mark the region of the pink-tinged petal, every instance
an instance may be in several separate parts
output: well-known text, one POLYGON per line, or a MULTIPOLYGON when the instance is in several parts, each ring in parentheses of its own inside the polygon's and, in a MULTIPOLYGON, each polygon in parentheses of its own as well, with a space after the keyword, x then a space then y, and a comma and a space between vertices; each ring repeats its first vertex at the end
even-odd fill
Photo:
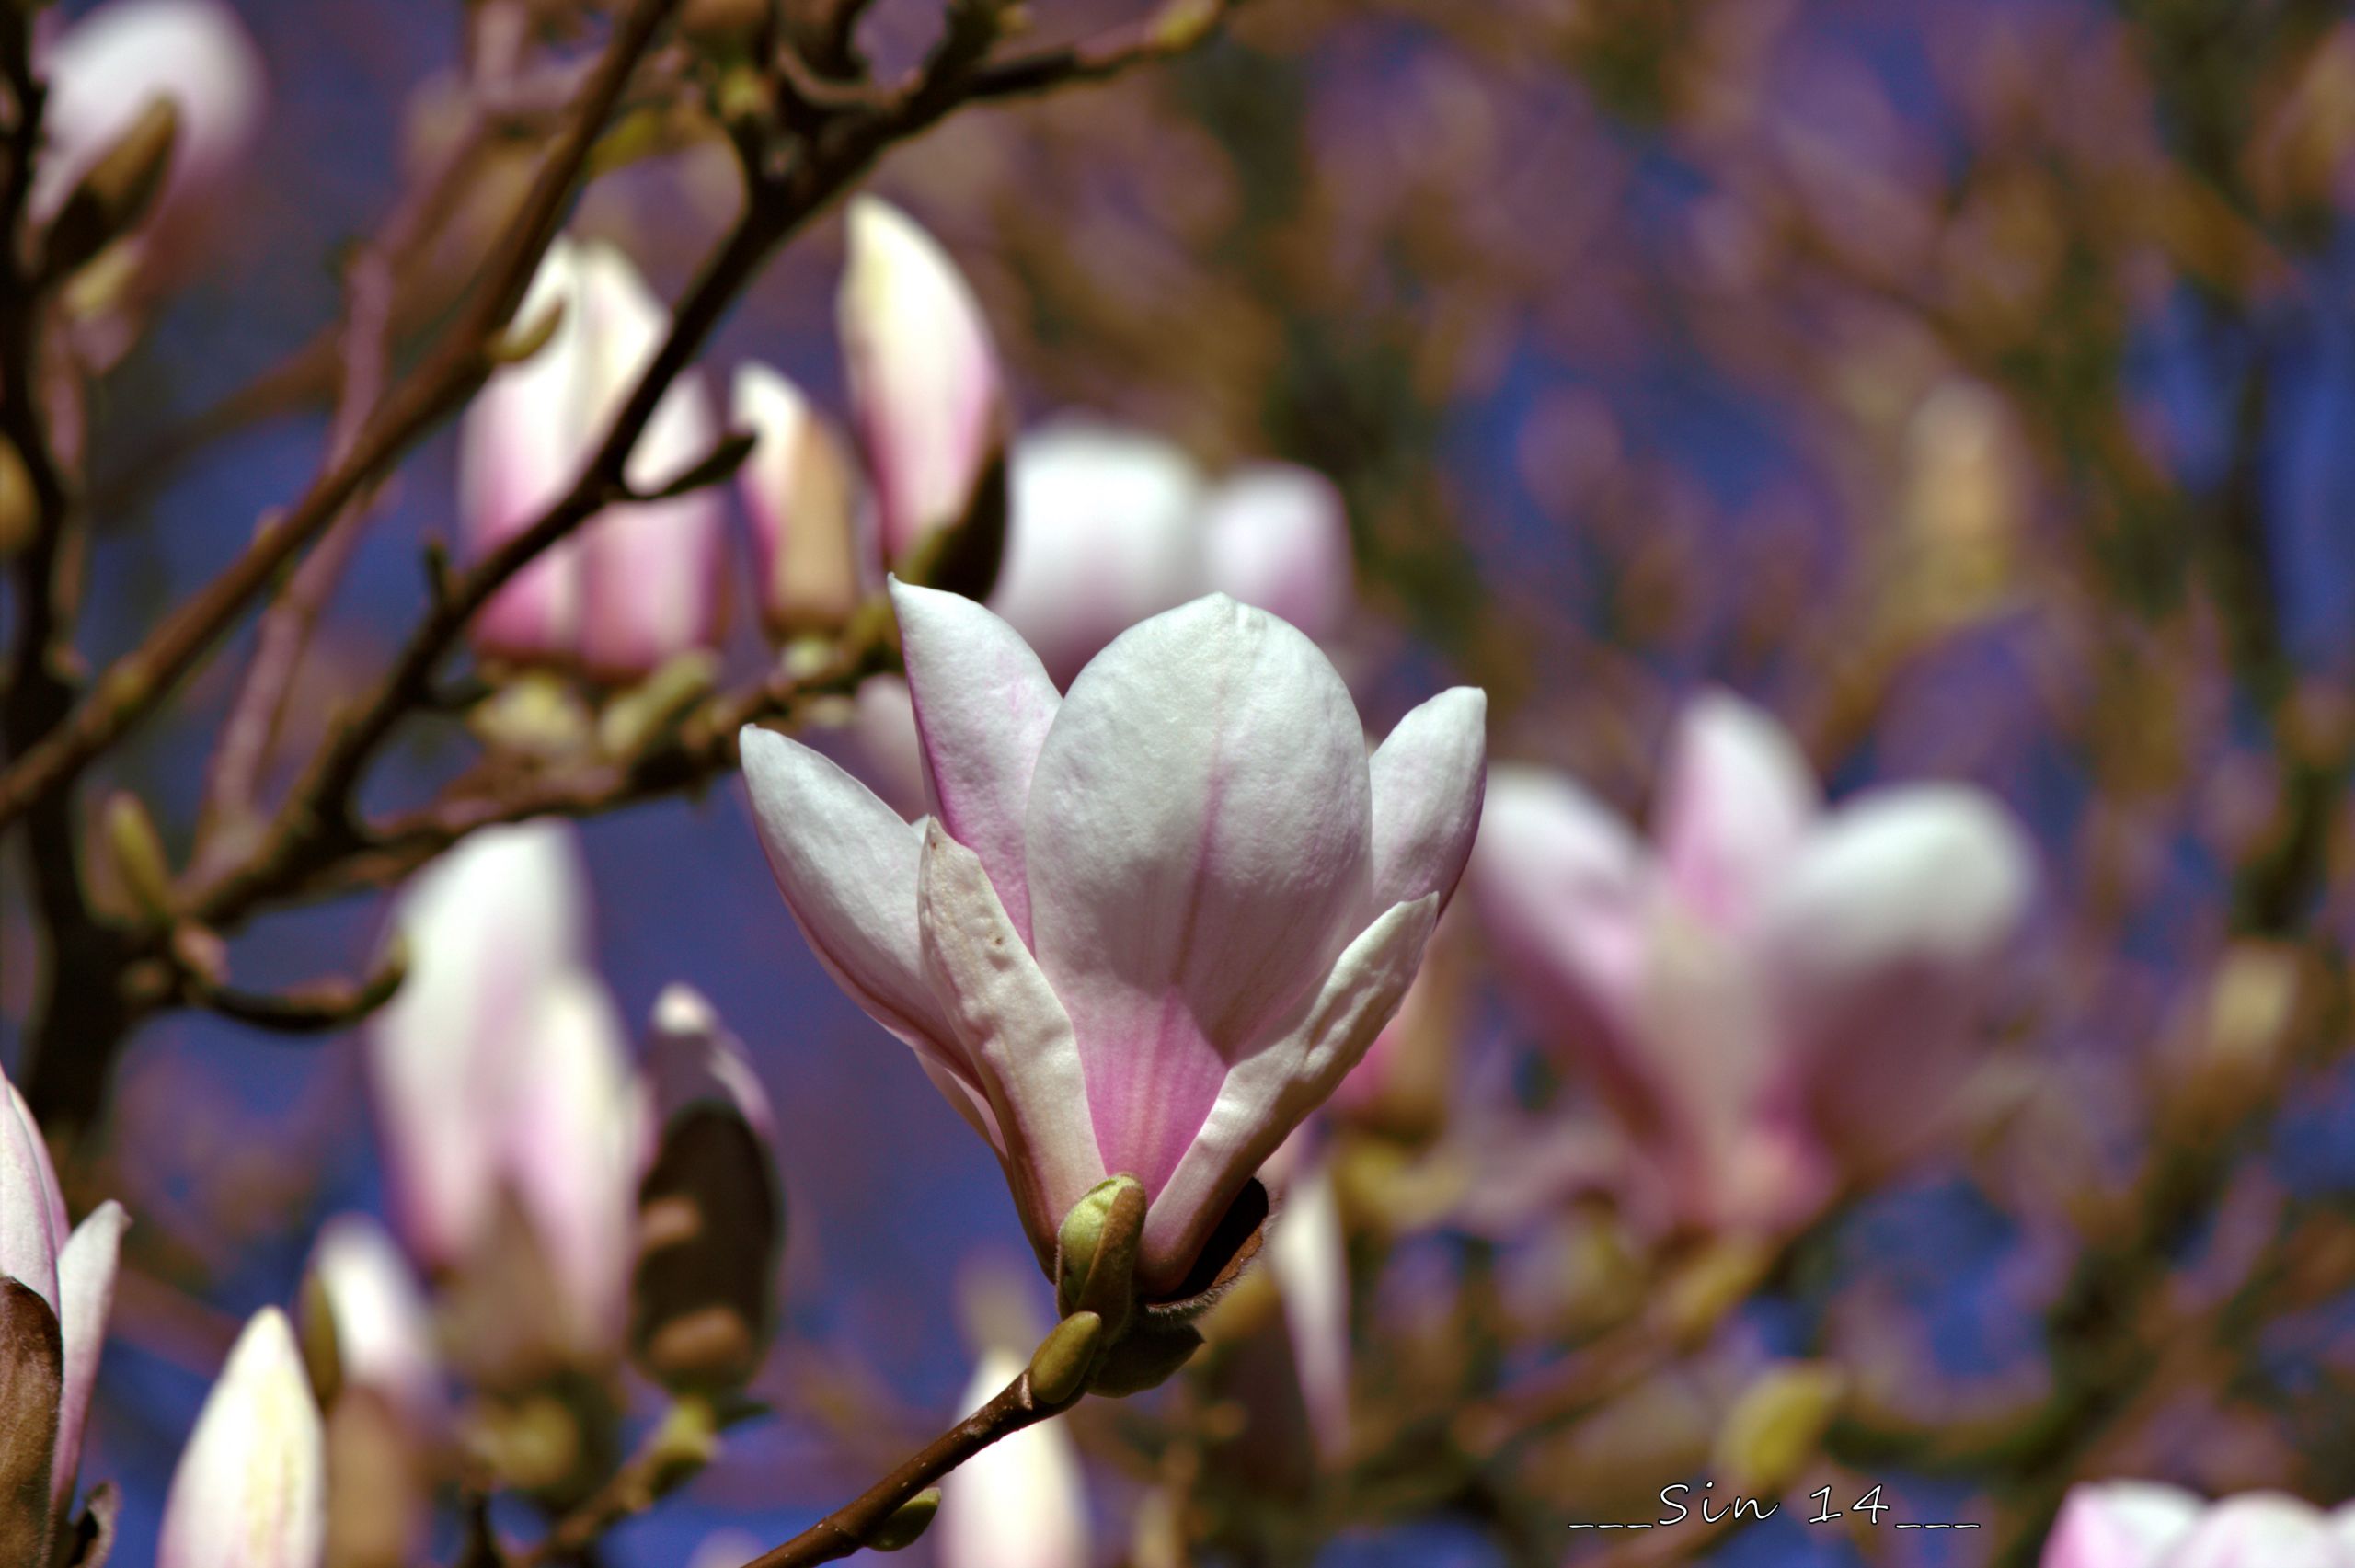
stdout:
POLYGON ((1702 917, 1718 924, 1740 924, 1787 864, 1818 811, 1821 791, 1792 738, 1765 712, 1727 693, 1712 692, 1695 698, 1683 712, 1671 747, 1655 821, 1655 835, 1671 882, 1681 898, 1702 917))
POLYGON ((1807 842, 1761 910, 1762 959, 1778 989, 1781 1027, 1815 1082, 1818 1119, 1861 1161, 1894 1156, 1944 1108, 1970 1060, 1964 1046, 1993 966, 2025 914, 2034 886, 2034 857, 2022 830, 1991 796, 1960 785, 1918 785, 1868 795, 1837 811, 1807 842))
MULTIPOLYGON (((607 679, 640 678, 676 655, 717 641, 726 516, 718 491, 707 488, 664 501, 612 507, 584 526, 579 537, 581 579, 580 656, 591 671, 607 679)), ((670 315, 621 251, 604 244, 580 246, 577 303, 582 317, 582 375, 572 414, 589 442, 600 441, 670 331, 670 315)), ((639 491, 658 490, 709 454, 718 437, 718 421, 702 379, 691 372, 676 380, 664 395, 629 456, 625 476, 639 491)))
POLYGON ((67 1216, 43 1137, 20 1093, 0 1076, 6 1098, 0 1102, 0 1276, 18 1279, 54 1310, 58 1308, 58 1254, 66 1238, 67 1216))
POLYGON ((748 726, 741 734, 741 761, 752 807, 773 873, 797 925, 829 974, 877 1022, 941 1068, 971 1083, 979 1084, 925 980, 918 917, 918 876, 925 827, 908 823, 864 786, 819 753, 774 733, 748 726))
POLYGON ((2283 1494, 2254 1493, 2226 1499, 2211 1506, 2165 1562, 2165 1568, 2349 1568, 2349 1560, 2334 1536, 2328 1517, 2310 1505, 2283 1494))
POLYGON ((627 1288, 635 1255, 637 1185, 648 1136, 646 1108, 630 1068, 625 1028, 603 985, 583 970, 553 980, 543 991, 534 1013, 511 1045, 517 1093, 502 1116, 500 1165, 564 1292, 560 1309, 569 1315, 576 1346, 592 1354, 617 1348, 625 1323, 627 1288))
POLYGON ((1033 768, 1062 701, 1039 659, 1011 626, 978 603, 958 595, 894 582, 890 589, 903 641, 909 685, 927 779, 929 803, 950 836, 980 857, 1021 940, 1028 942, 1030 927, 1024 838, 1033 768))
POLYGON ((115 0, 83 16, 43 52, 42 65, 50 82, 43 123, 52 145, 40 166, 35 207, 52 212, 93 166, 158 96, 170 99, 178 114, 177 132, 165 188, 148 221, 150 227, 194 216, 245 160, 260 129, 269 94, 258 50, 235 11, 215 0, 115 0))
POLYGON ((1353 560, 1345 509, 1338 489, 1322 475, 1292 464, 1262 464, 1243 468, 1223 480, 1210 496, 1203 520, 1212 587, 1278 615, 1320 643, 1340 631, 1353 600, 1353 560))
POLYGON ((1005 555, 989 601, 1036 652, 1057 684, 1065 687, 1094 657, 1127 627, 1196 598, 1212 587, 1199 511, 1203 494, 1199 473, 1186 453, 1158 438, 1083 420, 1065 419, 1027 435, 1015 445, 1011 462, 1011 515, 1005 555))
MULTIPOLYGON (((1084 1479, 1075 1449, 1058 1415, 998 1441, 950 1472, 943 1481, 939 1511, 929 1533, 938 1568, 1086 1568, 1091 1556, 1084 1479)), ((1002 1349, 985 1355, 964 1395, 962 1409, 975 1411, 1024 1371, 1025 1362, 1002 1349)))
POLYGON ((319 1568, 326 1544, 324 1429, 288 1322, 275 1308, 263 1310, 248 1322, 207 1400, 177 1469, 165 1505, 156 1555, 157 1568, 319 1568))
POLYGON ((1407 715, 1370 760, 1374 901, 1381 907, 1437 893, 1444 909, 1470 856, 1480 818, 1485 788, 1487 698, 1480 689, 1459 686, 1429 700, 1407 715))
POLYGON ((1221 1083, 1209 1114, 1148 1211, 1140 1275, 1148 1291, 1167 1291, 1182 1283, 1210 1234, 1253 1175, 1298 1125, 1328 1096, 1397 1010, 1419 966, 1437 915, 1437 897, 1390 908, 1350 944, 1311 1000, 1274 1039, 1235 1063, 1221 1083))
POLYGON ((2203 1509, 2200 1498, 2178 1489, 2144 1482, 2123 1481, 2076 1486, 2070 1492, 2041 1559, 2041 1568, 2162 1568, 2173 1550, 2192 1531, 2203 1509))
POLYGON ((1032 783, 1027 848, 1034 951, 1077 1031, 1097 1137, 1107 1170, 1132 1173, 1156 1192, 1191 1142, 1231 1067, 1310 997, 1369 910, 1371 803, 1362 735, 1348 690, 1315 645, 1275 618, 1214 594, 1125 632, 1074 681, 1040 752, 1032 783))
POLYGON ((1346 1455, 1349 1438, 1350 1311, 1346 1247, 1330 1167, 1321 1164, 1286 1185, 1268 1244, 1269 1263, 1279 1288, 1304 1402, 1320 1456, 1329 1464, 1346 1455))
MULTIPOLYGON (((459 522, 465 552, 477 560, 526 529, 573 483, 595 440, 580 416, 579 389, 588 373, 588 326, 580 297, 580 248, 561 237, 551 243, 514 317, 519 330, 533 327, 553 311, 562 311, 550 339, 530 359, 497 370, 469 406, 460 429, 459 522)), ((543 554, 500 589, 477 618, 472 631, 477 647, 488 656, 523 663, 569 658, 579 637, 580 584, 577 548, 569 542, 543 554)))
POLYGON ((1059 1226, 1074 1203, 1107 1174, 1089 1113, 1086 1084, 1071 1022, 1004 907, 981 860, 935 822, 928 829, 920 877, 921 927, 927 977, 986 1093, 1027 1231, 1042 1257, 1052 1257, 1059 1226))
POLYGON ((323 1293, 331 1318, 337 1364, 343 1385, 369 1389, 384 1396, 419 1434, 436 1426, 443 1411, 443 1391, 429 1309, 406 1258, 380 1225, 363 1214, 349 1213, 336 1216, 323 1226, 310 1260, 310 1273, 323 1293))
POLYGON ((396 1215, 405 1237, 420 1258, 436 1265, 458 1263, 493 1212, 498 1121, 511 1098, 511 1054, 547 984, 586 962, 588 893, 570 828, 546 819, 477 831, 411 879, 397 903, 395 920, 408 949, 408 971, 401 989, 371 1023, 369 1059, 396 1215))
POLYGON ((961 521, 1002 435, 1004 399, 994 349, 977 300, 938 243, 902 212, 873 197, 859 197, 849 205, 847 265, 839 302, 838 322, 856 425, 871 481, 882 545, 890 561, 899 562, 925 534, 961 521))
POLYGON ((61 1405, 52 1479, 53 1514, 62 1518, 72 1500, 86 1421, 106 1338, 115 1289, 121 1236, 130 1220, 119 1204, 108 1200, 92 1211, 74 1231, 59 1255, 58 1265, 63 1368, 61 1405))
POLYGON ((1511 764, 1491 771, 1468 874, 1476 906, 1499 961, 1557 1056, 1583 1061, 1601 1073, 1617 1101, 1647 1100, 1653 1091, 1631 1039, 1648 961, 1649 911, 1656 900, 1656 875, 1648 854, 1616 817, 1569 780, 1542 769, 1511 764))
POLYGON ((779 639, 841 627, 857 605, 870 577, 869 547, 859 535, 850 463, 833 432, 790 381, 764 364, 745 363, 735 373, 731 401, 733 423, 756 436, 756 446, 737 477, 755 545, 764 624, 779 639))

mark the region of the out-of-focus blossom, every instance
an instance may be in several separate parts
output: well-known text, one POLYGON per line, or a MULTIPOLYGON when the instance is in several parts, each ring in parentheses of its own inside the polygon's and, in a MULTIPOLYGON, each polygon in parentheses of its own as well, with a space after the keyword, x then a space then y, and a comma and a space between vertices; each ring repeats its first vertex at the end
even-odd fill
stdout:
POLYGON ((849 616, 871 577, 857 523, 852 466, 836 435, 790 381, 764 365, 747 363, 738 369, 731 392, 734 422, 758 439, 753 452, 739 474, 739 488, 752 525, 764 624, 778 639, 838 629, 849 616))
POLYGON ((432 1267, 459 1267, 492 1241, 509 1205, 525 1219, 561 1291, 553 1314, 584 1350, 618 1345, 632 1254, 636 1179, 643 1140, 643 1109, 613 1002, 588 966, 588 891, 570 828, 552 819, 480 830, 418 875, 400 897, 396 918, 409 952, 408 979, 371 1027, 371 1061, 397 1219, 411 1251, 432 1267))
POLYGON ((82 1443, 112 1300, 121 1238, 128 1221, 120 1205, 108 1201, 73 1228, 40 1130, 17 1090, 0 1075, 0 1278, 22 1287, 39 1304, 14 1293, 6 1304, 6 1342, 0 1350, 0 1419, 7 1422, 10 1449, 0 1478, 30 1483, 45 1473, 46 1489, 29 1485, 25 1495, 0 1491, 0 1544, 35 1555, 63 1525, 73 1498, 82 1443))
POLYGON ((156 1556, 157 1568, 316 1568, 323 1559, 326 1530, 325 1440, 322 1422, 287 1320, 274 1308, 262 1310, 247 1324, 205 1403, 175 1473, 166 1503, 156 1556))
POLYGON ((1346 1453, 1349 1439, 1350 1309, 1346 1245, 1330 1167, 1321 1162, 1298 1174, 1285 1185, 1281 1212, 1276 1218, 1268 1247, 1269 1267, 1279 1289, 1303 1401, 1319 1455, 1329 1464, 1346 1453))
POLYGON ((50 87, 43 121, 50 142, 39 169, 35 208, 51 213, 158 97, 170 100, 178 117, 166 183, 144 225, 151 234, 184 235, 243 164, 260 128, 269 96, 259 52, 234 10, 216 0, 113 0, 75 21, 41 55, 50 87))
MULTIPOLYGON (((470 406, 461 430, 461 523, 471 551, 481 555, 524 531, 574 483, 669 330, 669 315, 622 253, 606 244, 559 239, 551 245, 514 319, 520 331, 561 310, 553 336, 534 356, 498 371, 470 406)), ((610 506, 513 578, 487 605, 474 627, 477 647, 490 657, 521 662, 578 663, 601 679, 642 678, 677 654, 713 644, 718 633, 725 520, 719 495, 706 487, 670 499, 610 506)), ((626 476, 639 489, 657 489, 706 456, 716 441, 718 425, 701 378, 689 371, 667 390, 630 456, 626 476)))
POLYGON ((632 1297, 632 1349, 641 1369, 673 1391, 714 1393, 740 1389, 756 1374, 775 1329, 776 1270, 785 1235, 784 1197, 774 1169, 775 1116, 741 1044, 694 989, 674 983, 657 1000, 649 1070, 661 1127, 653 1161, 639 1188, 638 1250, 632 1297))
POLYGON ((2072 1491, 2044 1551, 2041 1568, 2355 1568, 2355 1504, 2328 1513, 2285 1494, 2255 1492, 2208 1505, 2192 1494, 2154 1483, 2129 1481, 2080 1485, 2072 1491))
POLYGON ((1453 689, 1412 712, 1369 761, 1350 692, 1315 643, 1275 617, 1213 594, 1122 634, 1063 694, 1009 624, 969 600, 895 584, 893 593, 936 815, 913 827, 814 750, 754 727, 743 734, 745 770, 769 860, 798 926, 841 985, 916 1052, 935 1083, 999 1151, 1042 1264, 1071 1206, 1112 1172, 1135 1175, 1149 1197, 1138 1276, 1149 1296, 1181 1286, 1211 1233, 1269 1153, 1331 1091, 1397 1007, 1468 853, 1479 810, 1486 700, 1477 690, 1453 689))
MULTIPOLYGON (((1090 1553, 1085 1485, 1076 1452, 1058 1416, 1007 1436, 951 1471, 942 1482, 940 1507, 931 1530, 940 1568, 1086 1568, 1090 1553)), ((1025 1361, 1010 1352, 996 1349, 984 1356, 964 1396, 963 1408, 969 1413, 982 1406, 1025 1369, 1025 1361)))
POLYGON ((1320 643, 1338 631, 1351 601, 1351 562, 1347 525, 1338 493, 1324 477, 1288 464, 1248 465, 1217 486, 1209 485, 1188 454, 1156 437, 1086 420, 1064 419, 1023 437, 1014 450, 1007 555, 989 603, 1028 640, 1058 685, 1067 685, 1082 667, 1126 627, 1212 590, 1275 613, 1320 643))
POLYGON ((935 239, 901 211, 873 197, 860 197, 848 209, 848 262, 838 302, 838 321, 857 434, 869 476, 880 544, 889 562, 902 563, 926 535, 966 520, 981 486, 1002 454, 1007 428, 1005 394, 986 323, 968 283, 935 239))
POLYGON ((308 1271, 326 1320, 319 1327, 331 1336, 333 1381, 339 1389, 366 1388, 378 1393, 416 1430, 426 1430, 438 1419, 442 1406, 441 1377, 428 1310, 405 1256, 378 1223, 363 1214, 339 1214, 322 1228, 308 1271))
POLYGON ((1900 1154, 1944 1108, 1968 1059, 1962 1047, 1992 961, 2017 924, 2031 893, 2034 862, 2022 832, 1998 803, 1972 787, 1931 784, 1876 790, 1829 814, 1793 740, 1760 710, 1717 693, 1689 707, 1671 748, 1649 846, 1569 780, 1526 768, 1499 769, 1492 780, 1472 879, 1499 954, 1541 1005, 1556 1041, 1587 1065, 1615 1108, 1642 1174, 1629 1198, 1649 1222, 1708 1227, 1783 1226, 1807 1217, 1828 1196, 1844 1164, 1863 1166, 1900 1154))

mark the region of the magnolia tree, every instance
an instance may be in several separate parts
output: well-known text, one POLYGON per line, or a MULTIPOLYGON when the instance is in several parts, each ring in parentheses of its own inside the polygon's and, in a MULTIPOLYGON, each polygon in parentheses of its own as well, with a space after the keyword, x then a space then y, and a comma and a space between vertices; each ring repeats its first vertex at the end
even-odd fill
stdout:
POLYGON ((2355 1568, 2344 1336, 2355 1243, 2329 1165, 2274 1147, 2333 1138, 2353 724, 2281 623, 2288 533, 2266 515, 2267 368, 2235 373, 2221 480, 2176 457, 2124 342, 2188 311, 2235 329, 2343 288, 2324 244, 2355 162, 2355 30, 2309 6, 2253 6, 2206 58, 2169 6, 2030 6, 1979 33, 1949 88, 1966 175, 1920 148, 1826 6, 1365 6, 1181 0, 1082 25, 998 0, 475 0, 432 17, 456 63, 394 94, 405 146, 336 152, 394 194, 333 257, 340 304, 290 359, 144 449, 121 434, 272 171, 311 166, 281 130, 295 8, 109 0, 0 7, 0 544, 9 578, 0 773, 7 1101, 0 1109, 0 1561, 41 1568, 506 1568, 634 1562, 781 1568, 911 1547, 949 1568, 1348 1562, 1970 1562, 2012 1568, 2355 1568), (1516 354, 1604 370, 1658 340, 1788 417, 1790 497, 1751 505, 1658 461, 1601 392, 1511 393, 1516 354), (120 515, 219 503, 169 477, 212 444, 302 412, 304 475, 209 558, 120 515), (1548 584, 1431 476, 1511 422, 1518 478, 1590 576, 1548 584), (600 876, 586 818, 711 795, 663 863, 600 876), (833 304, 796 340, 728 335, 776 278, 833 304), (656 986, 599 933, 600 902, 687 948, 656 986), (322 1041, 291 1108, 235 1033, 322 1041), (708 890, 703 854, 765 863, 780 898, 740 910, 708 890), (886 1298, 820 1310, 833 1276, 913 1250, 886 1298), (778 1010, 715 1006, 748 965, 797 976, 778 1010), (982 1206, 914 1190, 926 1165, 1004 1177, 982 1206), (926 172, 899 203, 857 189, 903 143, 926 172), (1524 177, 1564 145, 1598 174, 1574 200, 1524 177), (2095 109, 2024 86, 2040 39, 2095 109), (959 1318, 962 1400, 922 1383, 959 1318), (1831 548, 1777 516, 1868 515, 1831 548), (222 1059, 154 1066, 189 1019, 222 1059), (858 1052, 866 1101, 814 1061, 858 1052), (1689 172, 1653 190, 1632 145, 1689 172), (285 978, 339 943, 348 972, 285 978))

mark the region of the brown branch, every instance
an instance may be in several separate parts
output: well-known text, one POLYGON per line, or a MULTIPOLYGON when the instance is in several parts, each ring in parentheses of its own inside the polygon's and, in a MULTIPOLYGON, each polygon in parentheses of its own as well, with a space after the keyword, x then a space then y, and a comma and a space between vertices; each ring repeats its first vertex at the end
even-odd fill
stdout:
POLYGON ((52 733, 0 774, 0 826, 13 820, 61 785, 149 713, 296 556, 331 525, 346 505, 470 393, 490 368, 487 350, 511 314, 556 230, 592 148, 656 30, 680 0, 638 0, 620 21, 583 95, 470 304, 422 365, 385 401, 340 463, 329 463, 304 495, 247 550, 96 682, 91 695, 52 733))
POLYGON ((1064 1406, 1044 1406, 1031 1396, 1028 1368, 991 1400, 916 1453, 856 1500, 829 1515, 805 1531, 746 1564, 744 1568, 806 1568, 844 1557, 864 1548, 876 1532, 909 1500, 959 1465, 1004 1437, 1058 1413, 1064 1406))

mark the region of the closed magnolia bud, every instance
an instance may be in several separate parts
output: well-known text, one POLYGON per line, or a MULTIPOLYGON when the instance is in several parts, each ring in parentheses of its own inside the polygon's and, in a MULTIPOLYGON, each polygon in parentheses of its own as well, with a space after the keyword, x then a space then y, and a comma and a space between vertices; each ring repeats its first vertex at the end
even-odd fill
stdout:
POLYGON ((322 1423, 287 1321, 277 1309, 266 1309, 250 1320, 208 1398, 175 1473, 165 1506, 156 1555, 157 1568, 317 1568, 323 1559, 325 1533, 325 1448, 322 1423))
POLYGON ((776 1309, 775 1285, 785 1225, 784 1201, 771 1156, 774 1118, 738 1043, 698 993, 674 985, 657 1001, 650 1067, 664 1118, 654 1160, 640 1186, 630 1343, 634 1358, 649 1378, 678 1393, 718 1394, 740 1390, 756 1372, 773 1334, 776 1309))
POLYGON ((1086 1309, 1105 1319, 1108 1337, 1117 1337, 1126 1323, 1132 1299, 1135 1260, 1148 1204, 1142 1182, 1124 1173, 1109 1178, 1091 1188, 1067 1214, 1059 1231, 1057 1282, 1059 1309, 1067 1313, 1086 1309))
POLYGON ((1768 1370, 1745 1390, 1725 1419, 1717 1438, 1717 1469, 1737 1490, 1756 1494, 1778 1493, 1790 1485, 1815 1456, 1845 1391, 1839 1373, 1822 1366, 1782 1366, 1768 1370))
POLYGON ((1081 1310, 1064 1319, 1047 1335, 1034 1354, 1029 1368, 1032 1396, 1045 1405, 1062 1404, 1077 1395, 1104 1340, 1104 1321, 1094 1311, 1081 1310))
POLYGON ((52 222, 48 237, 46 265, 52 276, 63 276, 84 266, 113 240, 139 225, 164 186, 178 132, 179 113, 170 97, 154 97, 102 155, 87 170, 52 222))
POLYGON ((890 563, 910 560, 932 534, 994 510, 1003 537, 1005 398, 995 355, 978 301, 942 247, 905 213, 874 198, 854 200, 848 212, 848 259, 837 309, 857 433, 870 479, 882 551, 890 563), (976 499, 994 486, 998 493, 994 502, 976 499))
POLYGON ((758 445, 736 478, 752 524, 759 573, 761 614, 766 630, 777 640, 837 632, 848 620, 866 592, 868 567, 858 525, 851 461, 839 438, 788 380, 763 364, 740 366, 731 390, 734 423, 754 433, 758 445))
POLYGON ((939 1509, 942 1494, 940 1488, 933 1487, 920 1492, 900 1506, 874 1533, 867 1544, 875 1551, 888 1552, 902 1551, 913 1544, 926 1533, 939 1509))

